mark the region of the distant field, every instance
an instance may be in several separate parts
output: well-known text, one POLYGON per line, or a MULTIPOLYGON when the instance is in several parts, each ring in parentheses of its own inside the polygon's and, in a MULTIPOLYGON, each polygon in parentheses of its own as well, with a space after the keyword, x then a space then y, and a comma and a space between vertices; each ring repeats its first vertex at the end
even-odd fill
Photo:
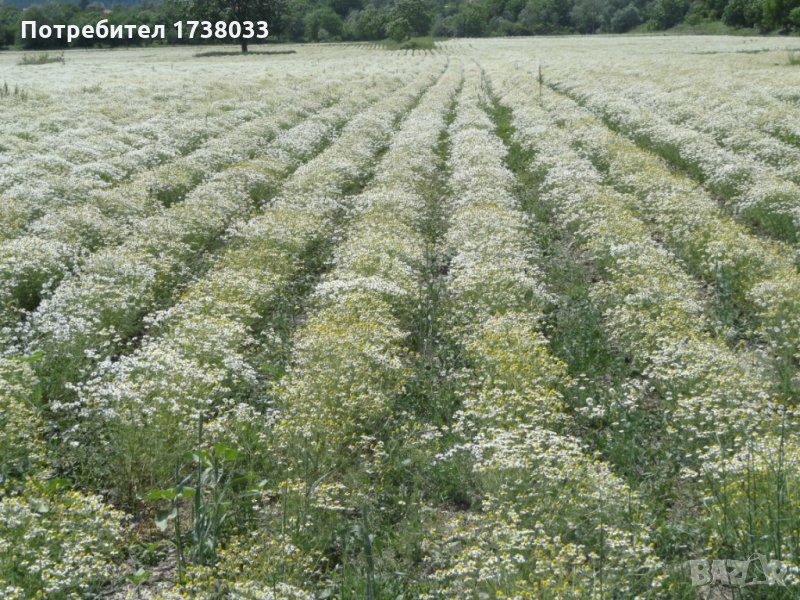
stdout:
POLYGON ((788 38, 594 37, 437 41, 425 38, 408 51, 374 43, 260 47, 245 57, 219 47, 0 54, 0 598, 466 599, 513 598, 796 598, 800 591, 800 41, 788 38))

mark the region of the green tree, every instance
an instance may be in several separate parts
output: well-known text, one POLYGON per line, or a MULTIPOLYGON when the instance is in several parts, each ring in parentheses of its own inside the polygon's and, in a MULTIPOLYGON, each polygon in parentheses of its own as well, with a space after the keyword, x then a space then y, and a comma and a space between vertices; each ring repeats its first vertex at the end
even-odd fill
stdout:
POLYGON ((577 0, 571 10, 570 15, 576 28, 582 33, 595 33, 599 28, 601 24, 602 11, 607 0, 577 0))
POLYGON ((688 0, 659 0, 651 7, 650 20, 650 25, 655 29, 663 30, 673 27, 681 22, 688 11, 689 7, 688 0))
MULTIPOLYGON (((246 21, 267 21, 272 28, 278 18, 285 10, 285 0, 189 0, 192 4, 192 14, 207 20, 246 21)), ((248 40, 241 35, 238 40, 243 54, 248 52, 248 40)))
POLYGON ((426 35, 430 32, 432 20, 432 15, 430 9, 425 0, 397 0, 393 11, 395 19, 405 19, 410 27, 410 35, 426 35))
POLYGON ((800 30, 800 7, 796 7, 790 11, 789 16, 789 22, 795 29, 800 30))
POLYGON ((572 27, 570 15, 573 5, 569 0, 529 0, 524 9, 520 12, 519 19, 530 33, 540 34, 555 33, 567 31, 572 27))
POLYGON ((461 5, 460 9, 453 18, 453 22, 455 35, 465 37, 479 37, 485 35, 487 26, 489 19, 489 11, 487 6, 476 2, 468 2, 461 5))
POLYGON ((331 5, 335 12, 344 18, 351 12, 362 8, 362 0, 332 0, 331 5))
POLYGON ((396 17, 387 24, 386 33, 389 38, 397 42, 402 42, 410 36, 412 30, 409 21, 402 17, 396 17))
POLYGON ((800 0, 764 0, 763 4, 762 21, 764 28, 770 30, 784 30, 790 28, 790 15, 795 8, 800 7, 800 0))
POLYGON ((762 14, 762 4, 761 0, 730 0, 722 13, 722 19, 725 24, 736 27, 754 27, 760 23, 762 14))
POLYGON ((631 3, 625 7, 616 11, 611 18, 609 28, 613 33, 622 33, 628 31, 642 22, 641 14, 635 5, 631 3))
POLYGON ((328 6, 323 6, 314 10, 307 15, 305 22, 305 38, 309 41, 326 41, 335 38, 339 38, 343 31, 343 20, 333 9, 328 6))

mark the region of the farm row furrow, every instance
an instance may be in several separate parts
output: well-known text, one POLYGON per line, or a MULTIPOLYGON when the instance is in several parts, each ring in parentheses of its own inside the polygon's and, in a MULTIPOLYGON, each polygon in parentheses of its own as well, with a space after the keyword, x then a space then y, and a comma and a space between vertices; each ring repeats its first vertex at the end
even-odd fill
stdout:
MULTIPOLYGON (((223 172, 216 178, 197 188, 183 201, 163 213, 141 221, 139 229, 124 244, 95 253, 73 276, 66 279, 28 318, 22 331, 21 352, 37 355, 36 370, 42 378, 46 397, 56 402, 97 364, 127 349, 130 341, 143 330, 145 315, 170 304, 176 290, 210 266, 208 252, 214 250, 226 230, 240 220, 247 218, 258 205, 269 200, 286 177, 326 146, 341 126, 357 112, 376 100, 383 91, 377 80, 374 91, 361 97, 344 97, 340 103, 318 113, 283 132, 256 158, 223 172)), ((394 90, 399 83, 390 77, 385 90, 394 90)))
POLYGON ((342 91, 323 89, 319 94, 309 93, 302 99, 302 108, 287 105, 285 112, 271 117, 256 128, 242 128, 210 147, 158 169, 141 181, 99 193, 82 205, 53 210, 32 224, 28 234, 0 243, 0 327, 12 328, 29 312, 35 310, 42 300, 50 295, 66 275, 92 260, 93 253, 125 243, 130 236, 141 232, 142 223, 149 222, 157 215, 166 213, 204 179, 224 176, 219 172, 234 163, 252 159, 279 133, 330 104, 342 91))
MULTIPOLYGON (((798 183, 800 179, 800 148, 782 139, 775 131, 777 122, 785 128, 800 129, 797 113, 773 98, 768 103, 762 94, 756 107, 752 103, 752 89, 734 91, 730 89, 720 95, 708 93, 703 86, 687 86, 686 78, 668 77, 662 80, 642 82, 624 73, 606 73, 603 77, 603 86, 605 90, 613 89, 618 96, 635 103, 648 113, 658 115, 674 125, 696 130, 711 137, 719 145, 775 169, 776 174, 798 183)), ((600 72, 592 68, 588 72, 595 76, 600 72)))
POLYGON ((749 107, 737 105, 728 99, 723 103, 710 101, 707 97, 699 98, 685 90, 663 91, 654 86, 633 86, 632 82, 623 80, 614 82, 623 87, 614 87, 632 101, 644 107, 650 112, 661 115, 676 126, 685 126, 711 136, 716 143, 748 159, 752 159, 774 169, 776 174, 795 183, 800 183, 800 149, 752 126, 750 122, 749 107))
POLYGON ((546 308, 552 301, 537 264, 541 259, 531 239, 531 228, 513 193, 514 175, 504 164, 505 148, 494 132, 494 124, 482 108, 481 73, 474 67, 459 101, 458 114, 451 128, 452 217, 445 247, 452 260, 446 280, 448 317, 453 338, 459 343, 468 362, 455 427, 461 441, 438 459, 445 462, 467 454, 480 494, 480 511, 447 512, 425 542, 427 571, 423 598, 486 597, 517 597, 527 593, 549 597, 602 597, 604 586, 631 594, 646 591, 659 577, 640 502, 622 480, 577 440, 562 433, 567 418, 558 386, 565 375, 564 365, 552 355, 540 325, 546 308))
POLYGON ((129 504, 150 487, 166 487, 180 470, 185 455, 198 444, 197 431, 205 425, 210 433, 228 428, 228 435, 236 434, 229 424, 249 414, 252 419, 260 418, 247 401, 256 396, 275 340, 257 330, 280 303, 292 301, 290 287, 304 272, 310 257, 329 241, 349 201, 344 193, 368 175, 377 154, 392 134, 392 125, 433 81, 432 67, 399 90, 393 90, 394 83, 374 84, 375 93, 390 97, 372 106, 351 120, 331 146, 291 175, 269 206, 260 214, 233 229, 225 250, 206 276, 193 282, 175 305, 154 317, 154 328, 135 352, 106 367, 83 388, 76 405, 67 412, 90 415, 79 429, 81 447, 90 449, 82 455, 90 459, 100 447, 115 495, 126 499, 129 504))
MULTIPOLYGON (((499 85, 502 103, 512 108, 518 143, 533 154, 530 168, 540 176, 539 196, 561 228, 570 232, 575 244, 596 269, 601 278, 590 294, 601 310, 609 339, 657 393, 664 420, 659 442, 664 457, 673 457, 675 473, 697 498, 691 513, 676 518, 702 530, 700 543, 719 548, 746 541, 749 548, 775 551, 775 534, 791 516, 768 511, 760 512, 762 521, 746 523, 748 511, 728 511, 734 504, 746 502, 746 483, 740 479, 744 456, 753 456, 749 477, 764 483, 774 477, 790 476, 786 471, 777 476, 771 461, 786 429, 789 411, 773 393, 774 381, 755 356, 732 352, 715 333, 697 288, 671 255, 653 243, 645 226, 625 207, 629 202, 604 184, 591 163, 578 156, 544 110, 529 101, 534 89, 510 82, 499 85), (721 513, 729 520, 727 527, 716 531, 721 513), (734 475, 732 465, 740 469, 734 475)), ((633 411, 648 410, 641 400, 628 408, 633 411)), ((792 555, 788 545, 777 550, 784 556, 792 555)), ((787 441, 787 455, 798 450, 787 441)), ((759 501, 768 504, 775 498, 767 495, 759 501)), ((496 73, 496 81, 503 82, 502 74, 496 73)), ((671 504, 678 499, 660 499, 671 504)))
MULTIPOLYGON (((124 154, 124 161, 117 164, 105 157, 99 157, 94 161, 76 165, 49 153, 44 153, 26 161, 18 161, 3 171, 4 188, 0 195, 0 205, 3 209, 0 224, 0 239, 9 239, 22 232, 35 220, 51 210, 80 204, 93 194, 123 182, 136 175, 195 150, 202 142, 212 140, 229 132, 231 128, 240 126, 244 120, 249 120, 257 115, 249 115, 244 119, 238 114, 229 112, 215 119, 192 119, 177 118, 168 122, 158 119, 155 124, 160 128, 153 140, 145 136, 141 147, 124 154)), ((74 148, 74 142, 67 147, 74 148)))
MULTIPOLYGON (((259 430, 264 421, 249 402, 257 391, 260 353, 269 354, 270 335, 254 331, 276 304, 286 299, 287 286, 306 268, 307 255, 323 237, 329 237, 343 206, 342 192, 358 187, 391 135, 393 123, 407 111, 439 70, 434 62, 398 92, 395 79, 373 80, 374 91, 355 104, 366 111, 354 117, 331 148, 295 171, 283 186, 279 198, 261 214, 232 228, 228 248, 208 276, 190 286, 177 305, 156 316, 153 331, 134 354, 102 366, 94 379, 80 389, 79 403, 59 409, 76 409, 66 421, 78 424, 61 441, 69 440, 57 462, 81 456, 95 461, 118 444, 153 458, 154 463, 120 453, 92 478, 118 498, 144 482, 163 483, 164 466, 190 442, 181 433, 196 441, 196 427, 204 421, 210 444, 221 439, 238 446, 246 439, 245 424, 259 430), (98 423, 102 428, 97 438, 85 437, 98 423), (374 98, 389 98, 368 109, 374 98), (160 456, 150 444, 168 453, 160 456)), ((119 577, 119 548, 128 531, 124 515, 107 507, 99 496, 54 488, 38 481, 48 476, 45 438, 47 427, 39 415, 35 373, 26 362, 2 360, 0 395, 4 408, 0 422, 15 428, 1 434, 3 487, 16 486, 14 477, 33 477, 0 503, 0 532, 6 540, 14 536, 21 522, 29 523, 28 536, 47 536, 54 527, 65 528, 61 537, 70 547, 38 564, 44 569, 28 569, 24 557, 13 552, 6 558, 21 563, 17 580, 26 587, 1 587, 5 597, 17 597, 27 587, 45 587, 55 593, 93 593, 107 580, 119 577)), ((296 140, 287 134, 263 160, 291 162, 299 159, 290 150, 310 152, 321 143, 308 138, 312 135, 330 135, 322 120, 315 127, 298 127, 296 140)), ((252 169, 264 169, 265 163, 251 162, 252 169)))
POLYGON ((191 152, 236 128, 262 118, 280 105, 288 89, 297 89, 297 80, 293 75, 279 73, 274 80, 264 78, 241 85, 232 98, 230 89, 218 83, 211 86, 202 78, 190 87, 179 78, 166 84, 160 94, 136 94, 142 90, 121 89, 97 93, 74 93, 66 97, 40 99, 9 106, 7 124, 0 120, 8 132, 2 141, 8 155, 12 152, 15 160, 4 168, 0 180, 0 190, 5 192, 12 187, 14 196, 21 199, 34 194, 31 185, 36 184, 44 192, 63 186, 64 191, 116 184, 145 169, 154 167, 191 152), (43 109, 42 104, 56 104, 58 110, 68 106, 80 113, 67 115, 62 113, 52 120, 33 119, 26 112, 43 109), (154 107, 168 98, 173 99, 154 116, 154 107))
POLYGON ((618 96, 613 99, 594 87, 571 80, 548 80, 549 87, 572 98, 598 115, 611 126, 628 136, 643 147, 657 153, 698 180, 734 214, 745 222, 779 239, 796 242, 800 228, 800 186, 779 176, 774 170, 720 147, 705 135, 668 122, 663 117, 640 108, 630 101, 618 96))
POLYGON ((753 340, 767 340, 783 374, 788 393, 794 393, 792 384, 800 352, 800 334, 796 317, 800 312, 800 281, 792 250, 781 243, 761 239, 723 213, 714 200, 690 181, 672 172, 663 160, 639 148, 629 140, 609 130, 587 111, 561 95, 545 93, 539 101, 558 124, 571 145, 599 168, 606 180, 618 190, 627 208, 640 219, 653 224, 658 235, 691 270, 713 286, 720 298, 723 321, 740 328, 753 340))
MULTIPOLYGON (((369 538, 368 524, 383 517, 376 503, 382 484, 383 428, 391 412, 392 405, 411 375, 412 350, 408 347, 410 322, 421 298, 425 243, 421 230, 426 188, 436 169, 435 149, 447 108, 460 79, 460 67, 454 63, 407 116, 375 171, 375 178, 364 191, 348 200, 349 219, 345 239, 333 251, 333 268, 315 288, 312 307, 303 326, 294 334, 293 353, 287 374, 269 391, 274 403, 267 420, 268 452, 277 462, 275 473, 269 473, 269 496, 275 499, 264 506, 260 529, 241 537, 257 558, 242 565, 241 580, 256 579, 309 589, 312 585, 341 597, 380 597, 381 565, 370 562, 380 542, 369 538), (353 537, 354 526, 365 534, 353 537)), ((222 560, 239 565, 234 551, 222 560)))
MULTIPOLYGON (((143 162, 138 168, 119 177, 94 178, 82 173, 61 173, 51 165, 47 176, 35 177, 20 164, 21 178, 28 183, 23 194, 13 190, 0 197, 0 205, 7 207, 0 222, 0 239, 8 241, 29 232, 33 235, 55 237, 69 235, 76 237, 124 236, 125 221, 160 209, 182 199, 188 191, 217 172, 237 162, 254 158, 260 149, 278 133, 319 104, 327 91, 331 96, 327 101, 335 101, 337 85, 324 83, 311 89, 287 88, 269 102, 265 102, 260 113, 248 114, 246 119, 229 112, 228 122, 215 123, 214 135, 202 143, 192 143, 190 153, 165 151, 165 143, 154 141, 147 148, 158 149, 159 160, 143 162), (44 192, 29 189, 31 178, 53 188, 44 192), (77 223, 67 234, 59 232, 62 221, 77 223), (82 231, 77 224, 88 230, 82 231)), ((167 139, 171 144, 186 145, 185 133, 178 132, 167 139)))
MULTIPOLYGON (((743 127, 742 132, 762 132, 786 144, 800 148, 800 119, 792 99, 794 82, 788 77, 781 80, 761 69, 752 69, 747 72, 725 73, 720 77, 709 77, 705 70, 696 68, 676 70, 665 65, 660 65, 647 75, 652 78, 645 83, 638 78, 634 86, 653 89, 680 120, 687 110, 701 116, 695 107, 704 107, 706 119, 727 121, 736 129, 743 127), (742 86, 742 79, 747 79, 748 85, 742 86)), ((613 76, 622 86, 631 87, 635 81, 616 72, 613 76)), ((610 74, 600 68, 591 71, 591 76, 603 75, 605 79, 610 74)), ((725 135, 721 129, 715 128, 721 135, 725 135)), ((640 70, 636 75, 643 76, 640 70)))

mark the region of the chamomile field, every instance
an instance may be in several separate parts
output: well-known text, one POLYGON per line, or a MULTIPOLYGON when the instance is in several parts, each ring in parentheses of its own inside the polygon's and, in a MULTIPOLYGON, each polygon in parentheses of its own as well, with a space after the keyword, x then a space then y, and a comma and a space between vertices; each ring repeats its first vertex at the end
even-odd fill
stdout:
POLYGON ((243 56, 188 47, 65 52, 62 60, 35 65, 15 52, 0 53, 0 597, 16 598, 381 599, 795 598, 800 589, 800 41, 789 37, 590 37, 439 41, 433 50, 395 51, 378 44, 267 45, 243 56))

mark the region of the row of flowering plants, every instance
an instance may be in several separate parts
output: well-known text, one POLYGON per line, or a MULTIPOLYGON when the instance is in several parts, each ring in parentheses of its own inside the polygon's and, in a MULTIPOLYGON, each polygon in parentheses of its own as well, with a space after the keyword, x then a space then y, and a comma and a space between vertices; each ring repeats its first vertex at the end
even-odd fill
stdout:
POLYGON ((143 330, 145 316, 172 303, 175 292, 214 262, 214 251, 227 229, 248 218, 278 191, 283 180, 310 158, 317 154, 366 100, 346 96, 340 102, 313 114, 280 134, 256 157, 221 172, 192 191, 184 200, 163 212, 141 220, 136 229, 122 244, 95 252, 72 276, 65 279, 24 321, 17 353, 39 354, 36 370, 42 376, 45 395, 55 403, 69 396, 67 386, 79 382, 98 363, 125 350, 128 341, 143 330))
MULTIPOLYGON (((322 395, 298 397, 296 410, 311 411, 302 423, 288 409, 278 417, 262 390, 282 368, 282 341, 269 324, 269 315, 288 302, 303 302, 292 293, 292 285, 304 276, 320 249, 334 244, 336 257, 352 248, 349 240, 361 229, 353 222, 362 196, 347 195, 368 179, 380 154, 394 136, 394 127, 436 77, 442 63, 432 60, 402 88, 395 79, 374 84, 356 100, 363 110, 348 123, 330 146, 288 178, 272 203, 262 213, 232 230, 226 251, 206 277, 190 286, 178 304, 156 316, 150 338, 132 355, 112 365, 82 391, 79 410, 90 414, 84 437, 91 444, 100 443, 101 464, 86 471, 95 474, 108 467, 108 479, 132 486, 134 496, 152 487, 164 490, 178 474, 192 476, 192 462, 185 459, 187 453, 222 442, 265 478, 255 498, 257 506, 253 520, 209 560, 195 561, 183 582, 155 590, 153 595, 169 598, 221 589, 232 595, 281 593, 306 598, 296 585, 307 585, 319 555, 300 551, 300 538, 280 537, 273 520, 271 494, 295 492, 295 482, 273 480, 281 458, 296 464, 301 452, 289 431, 302 425, 323 434, 312 419, 322 419, 323 400, 336 404, 322 395), (347 224, 346 242, 336 242, 343 219, 347 224)), ((336 354, 330 337, 321 337, 326 323, 349 337, 357 335, 348 329, 361 314, 354 307, 349 317, 339 305, 312 314, 294 342, 302 356, 313 352, 317 359, 345 369, 346 350, 336 354)), ((314 369, 293 368, 288 378, 323 379, 326 373, 321 364, 314 369)), ((313 492, 314 502, 324 502, 328 492, 325 484, 313 492)), ((370 374, 360 371, 347 377, 370 374)))
MULTIPOLYGON (((240 65, 236 80, 220 82, 220 69, 185 64, 183 69, 155 69, 140 65, 127 65, 125 82, 112 70, 94 74, 91 89, 80 85, 80 77, 71 80, 54 94, 37 93, 26 99, 5 98, 0 153, 0 242, 25 232, 35 220, 57 211, 61 215, 78 206, 96 206, 101 212, 124 211, 127 192, 157 192, 164 201, 179 197, 187 185, 218 170, 223 162, 238 161, 246 148, 264 138, 291 113, 291 109, 302 110, 305 95, 311 95, 342 80, 342 63, 335 59, 309 67, 266 75, 256 64, 240 65), (119 187, 123 197, 106 193, 119 187), (311 75, 321 78, 311 84, 311 75)), ((360 66, 358 59, 347 64, 349 76, 358 77, 360 66)), ((19 77, 21 85, 42 83, 35 76, 30 83, 19 77)), ((386 63, 386 71, 396 68, 386 63)))
POLYGON ((129 533, 129 521, 124 514, 108 505, 99 495, 71 490, 67 485, 54 478, 47 460, 46 430, 39 403, 37 380, 29 364, 23 361, 0 359, 0 494, 0 597, 12 599, 39 598, 80 598, 96 592, 119 573, 118 562, 122 556, 129 533))
MULTIPOLYGON (((603 85, 613 89, 616 93, 677 125, 689 128, 709 136, 719 145, 745 157, 774 168, 780 176, 798 182, 800 178, 800 150, 797 143, 800 139, 794 132, 800 131, 800 119, 791 105, 770 94, 766 85, 748 81, 746 85, 731 86, 728 78, 709 77, 700 70, 679 80, 669 76, 665 67, 658 66, 643 79, 641 71, 635 74, 623 72, 604 73, 603 85), (697 75, 705 75, 702 80, 697 75)), ((592 75, 599 74, 600 68, 589 69, 592 75)))
POLYGON ((722 212, 713 198, 699 190, 693 182, 673 172, 663 160, 638 148, 634 143, 611 131, 587 111, 562 95, 548 94, 542 98, 543 105, 556 119, 573 147, 592 162, 618 191, 627 208, 638 218, 653 224, 660 239, 695 273, 712 285, 726 307, 720 310, 734 317, 728 320, 742 323, 752 341, 767 341, 793 393, 793 382, 800 357, 800 329, 797 319, 800 308, 800 281, 791 250, 786 244, 758 237, 722 212))
POLYGON ((800 186, 792 181, 784 178, 772 167, 718 145, 709 135, 675 123, 620 95, 611 97, 608 91, 601 86, 557 78, 548 82, 556 89, 569 95, 580 102, 641 145, 661 155, 702 181, 709 191, 722 199, 737 216, 781 239, 797 242, 800 223, 800 186))
POLYGON ((103 249, 122 245, 130 235, 142 233, 143 224, 150 223, 155 216, 166 214, 190 192, 205 180, 222 177, 221 173, 226 167, 255 158, 277 135, 334 101, 343 93, 343 86, 330 90, 330 85, 319 85, 317 89, 289 90, 274 99, 272 105, 281 112, 261 116, 207 141, 193 152, 160 165, 152 170, 145 171, 128 182, 81 196, 81 200, 64 207, 43 207, 44 214, 29 225, 25 234, 0 242, 0 327, 11 328, 55 289, 65 276, 89 262, 93 254, 103 249))
MULTIPOLYGON (((751 112, 754 107, 741 99, 753 90, 740 93, 733 92, 732 96, 712 104, 706 96, 699 97, 696 90, 664 90, 642 86, 642 89, 626 88, 625 92, 638 102, 642 102, 652 111, 661 113, 673 122, 687 126, 712 136, 716 143, 737 153, 774 168, 779 176, 800 184, 800 148, 790 140, 786 141, 771 127, 759 127, 751 112)), ((786 110, 778 114, 773 113, 771 117, 800 129, 800 121, 792 111, 786 110)))
POLYGON ((467 454, 481 499, 475 510, 464 512, 449 511, 425 541, 427 572, 423 598, 484 597, 528 597, 579 598, 602 596, 604 588, 628 595, 645 593, 659 583, 661 574, 650 543, 649 525, 638 496, 578 439, 566 433, 569 422, 560 388, 567 376, 565 365, 552 354, 542 328, 546 309, 553 301, 538 265, 542 257, 532 239, 532 228, 514 194, 514 176, 504 164, 506 150, 485 110, 481 71, 474 67, 468 72, 450 131, 450 179, 452 214, 444 248, 451 261, 446 280, 449 332, 462 349, 467 364, 460 392, 462 403, 453 425, 460 442, 436 459, 443 462, 467 454))
MULTIPOLYGON (((9 131, 4 146, 12 140, 31 140, 23 147, 8 147, 8 156, 16 159, 4 164, 0 178, 0 240, 5 240, 24 232, 37 219, 54 211, 82 205, 98 193, 146 176, 149 170, 180 158, 246 124, 261 119, 280 104, 255 100, 234 108, 227 98, 217 103, 204 102, 187 107, 183 113, 160 110, 158 116, 143 117, 137 110, 129 111, 139 119, 131 121, 129 116, 111 115, 104 121, 100 115, 118 110, 119 105, 129 105, 130 101, 121 97, 124 92, 109 94, 89 107, 86 98, 63 97, 53 106, 37 109, 52 111, 57 115, 51 122, 42 122, 42 118, 30 119, 39 130, 9 131), (63 105, 71 101, 82 114, 67 116, 63 105)), ((22 120, 30 106, 22 105, 8 116, 22 120)), ((276 101, 281 95, 279 85, 274 96, 276 101)))
MULTIPOLYGON (((527 100, 534 88, 509 84, 500 84, 501 102, 513 110, 516 142, 532 154, 530 169, 538 176, 538 200, 549 207, 556 225, 568 233, 584 259, 590 261, 599 277, 589 294, 601 312, 608 341, 622 354, 659 399, 659 410, 664 412, 660 446, 693 496, 694 511, 676 516, 678 527, 698 528, 701 536, 694 551, 718 552, 744 548, 782 557, 789 563, 798 561, 793 542, 780 536, 780 531, 798 518, 789 498, 797 494, 795 413, 776 390, 775 375, 757 352, 731 349, 717 332, 720 328, 710 313, 702 290, 673 255, 654 241, 647 227, 630 208, 632 199, 606 185, 593 164, 576 152, 544 108, 527 100)), ((652 411, 645 396, 628 404, 626 411, 652 411)))
MULTIPOLYGON (((331 218, 341 211, 335 198, 367 172, 390 132, 392 119, 413 101, 432 76, 427 62, 420 77, 410 77, 415 82, 401 89, 409 71, 401 69, 392 74, 366 69, 361 75, 371 81, 370 93, 360 95, 310 94, 304 110, 288 107, 288 125, 257 156, 217 175, 160 215, 145 219, 121 246, 94 254, 83 267, 61 285, 52 304, 44 303, 24 325, 26 359, 5 358, 0 373, 4 422, 2 470, 4 490, 0 539, 5 548, 0 575, 5 597, 85 597, 122 575, 119 561, 127 540, 128 519, 95 495, 76 491, 53 477, 56 468, 85 484, 100 486, 115 500, 136 509, 151 485, 166 486, 184 473, 180 462, 188 449, 198 451, 198 460, 214 463, 214 456, 199 449, 198 433, 205 426, 209 443, 222 439, 235 445, 225 425, 233 421, 244 426, 258 422, 257 414, 246 403, 256 386, 260 342, 268 355, 274 336, 256 331, 266 312, 281 300, 319 238, 330 234, 331 218), (129 355, 121 338, 137 329, 136 320, 170 299, 174 287, 189 279, 201 254, 221 242, 227 247, 209 262, 210 270, 181 291, 177 303, 146 320, 150 331, 129 355), (49 314, 53 324, 74 325, 69 331, 42 333, 40 319, 49 314), (54 425, 60 430, 49 446, 43 442, 54 425), (336 139, 330 149, 302 168, 298 168, 336 139), (371 112, 360 112, 386 97, 392 98, 371 112), (78 305, 57 296, 67 288, 78 305), (97 370, 84 385, 77 385, 95 366, 97 370), (42 339, 51 341, 36 352, 33 348, 42 339), (165 298, 158 300, 153 289, 161 289, 165 298), (65 361, 76 369, 63 371, 65 361), (281 197, 259 208, 278 193, 281 197)), ((20 350, 6 345, 9 356, 20 350)))
POLYGON ((391 443, 395 406, 413 377, 412 323, 420 306, 426 243, 423 233, 430 181, 437 175, 436 147, 451 100, 461 78, 460 64, 454 60, 436 84, 430 88, 402 123, 365 190, 351 199, 346 237, 333 253, 332 269, 315 288, 307 321, 293 338, 293 352, 288 371, 271 392, 275 402, 274 423, 270 444, 280 461, 281 480, 273 483, 281 504, 267 516, 274 523, 287 522, 280 539, 291 542, 309 562, 315 563, 319 589, 342 594, 355 585, 359 595, 376 598, 385 575, 380 548, 392 537, 374 524, 383 518, 386 478, 387 443, 391 443), (342 555, 336 564, 328 562, 331 551, 342 555))
POLYGON ((107 467, 109 481, 126 482, 135 497, 151 487, 166 485, 173 477, 176 467, 197 441, 197 432, 203 420, 208 434, 224 429, 223 421, 240 413, 247 418, 247 406, 277 348, 275 335, 258 330, 280 304, 291 300, 290 287, 303 274, 315 250, 334 234, 332 230, 343 209, 343 191, 368 172, 378 150, 388 137, 392 118, 410 103, 427 78, 423 77, 409 87, 397 90, 397 81, 387 80, 357 102, 364 112, 350 120, 333 144, 284 181, 274 200, 259 214, 229 230, 225 249, 209 272, 189 285, 176 304, 154 315, 148 336, 137 350, 118 361, 105 364, 81 390, 78 412, 88 411, 91 417, 80 437, 91 446, 90 455, 95 453, 94 444, 101 444, 101 465, 89 470, 94 474, 107 467), (391 91, 393 101, 373 104, 391 91))

